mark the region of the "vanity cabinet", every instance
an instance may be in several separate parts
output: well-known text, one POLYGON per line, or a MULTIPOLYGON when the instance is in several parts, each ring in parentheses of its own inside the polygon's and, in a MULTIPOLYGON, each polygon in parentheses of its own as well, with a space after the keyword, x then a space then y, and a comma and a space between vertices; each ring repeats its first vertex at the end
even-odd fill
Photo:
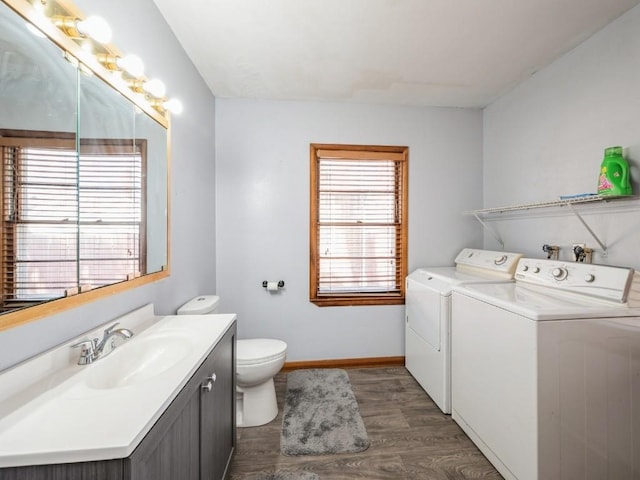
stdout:
MULTIPOLYGON (((236 442, 235 381, 235 371, 236 325, 235 320, 221 339, 184 387, 129 457, 123 459, 36 466, 12 467, 0 470, 0 479, 5 480, 78 480, 82 479, 103 480, 221 480, 226 478, 236 442)), ((118 418, 108 418, 108 412, 103 420, 117 422, 118 418)))
POLYGON ((124 461, 124 480, 169 480, 179 478, 183 480, 223 480, 235 445, 235 322, 156 424, 130 457, 124 461))

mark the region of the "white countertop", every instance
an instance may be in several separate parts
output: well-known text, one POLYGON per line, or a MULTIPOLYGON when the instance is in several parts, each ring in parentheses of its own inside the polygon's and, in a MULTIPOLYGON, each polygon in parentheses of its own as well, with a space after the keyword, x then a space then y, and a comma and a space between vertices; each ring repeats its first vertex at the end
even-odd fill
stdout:
MULTIPOLYGON (((88 365, 80 366, 76 365, 80 350, 69 348, 72 343, 92 337, 86 335, 28 361, 0 374, 0 422, 0 467, 91 461, 121 458, 129 456, 163 413, 235 320, 236 314, 155 317, 141 333, 133 328, 135 336, 115 349, 111 354, 88 365), (189 346, 176 360, 172 359, 160 373, 126 385, 113 388, 103 381, 110 365, 123 364, 126 349, 145 348, 149 350, 155 339, 154 335, 169 337, 184 337, 189 346), (73 363, 51 365, 56 358, 73 359, 73 363)), ((129 328, 125 322, 121 322, 123 327, 129 328)))

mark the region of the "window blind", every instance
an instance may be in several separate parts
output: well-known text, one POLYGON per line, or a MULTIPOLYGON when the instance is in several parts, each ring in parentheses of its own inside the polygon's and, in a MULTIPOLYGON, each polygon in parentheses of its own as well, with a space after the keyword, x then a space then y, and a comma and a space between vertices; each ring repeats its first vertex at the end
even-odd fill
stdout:
POLYGON ((73 284, 76 277, 75 252, 77 213, 77 157, 72 148, 74 142, 61 142, 59 146, 45 147, 33 142, 33 146, 21 146, 12 141, 13 145, 3 145, 3 218, 2 233, 3 303, 21 301, 52 298, 73 284), (50 228, 52 224, 58 225, 55 229, 50 228))
POLYGON ((405 174, 406 158, 403 152, 355 151, 317 149, 315 156, 314 203, 312 212, 315 249, 315 279, 312 296, 402 295, 404 291, 406 246, 405 197, 405 174))
POLYGON ((141 152, 139 146, 133 145, 99 145, 82 146, 79 162, 79 285, 101 286, 125 280, 130 273, 142 272, 146 269, 141 263, 141 228, 143 216, 142 190, 143 186, 143 165, 141 152))

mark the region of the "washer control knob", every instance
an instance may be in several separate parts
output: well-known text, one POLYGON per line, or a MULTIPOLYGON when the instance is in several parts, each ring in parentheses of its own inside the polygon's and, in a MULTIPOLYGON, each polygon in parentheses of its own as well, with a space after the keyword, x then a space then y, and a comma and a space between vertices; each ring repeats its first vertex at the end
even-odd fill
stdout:
POLYGON ((507 256, 505 255, 501 255, 503 256, 496 257, 494 260, 494 264, 497 265, 501 265, 505 263, 507 259, 507 256))
POLYGON ((567 277, 568 273, 566 269, 566 268, 561 267, 557 267, 552 270, 552 276, 557 280, 563 280, 567 277))
POLYGON ((530 268, 526 265, 523 265, 522 270, 523 272, 527 272, 529 269, 530 268))
POLYGON ((536 267, 533 268, 533 272, 535 273, 539 273, 540 272, 540 268, 536 266, 536 267))
POLYGON ((591 283, 595 280, 595 276, 592 274, 587 274, 584 279, 586 283, 591 283))

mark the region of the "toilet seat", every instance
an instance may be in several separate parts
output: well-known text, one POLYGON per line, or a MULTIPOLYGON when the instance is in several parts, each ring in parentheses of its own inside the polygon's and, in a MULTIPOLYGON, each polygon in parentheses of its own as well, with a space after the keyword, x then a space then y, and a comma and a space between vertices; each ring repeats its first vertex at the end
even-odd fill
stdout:
POLYGON ((282 357, 286 352, 287 344, 281 340, 271 339, 257 338, 255 339, 245 339, 237 340, 237 346, 236 359, 237 365, 249 365, 267 362, 282 357))

